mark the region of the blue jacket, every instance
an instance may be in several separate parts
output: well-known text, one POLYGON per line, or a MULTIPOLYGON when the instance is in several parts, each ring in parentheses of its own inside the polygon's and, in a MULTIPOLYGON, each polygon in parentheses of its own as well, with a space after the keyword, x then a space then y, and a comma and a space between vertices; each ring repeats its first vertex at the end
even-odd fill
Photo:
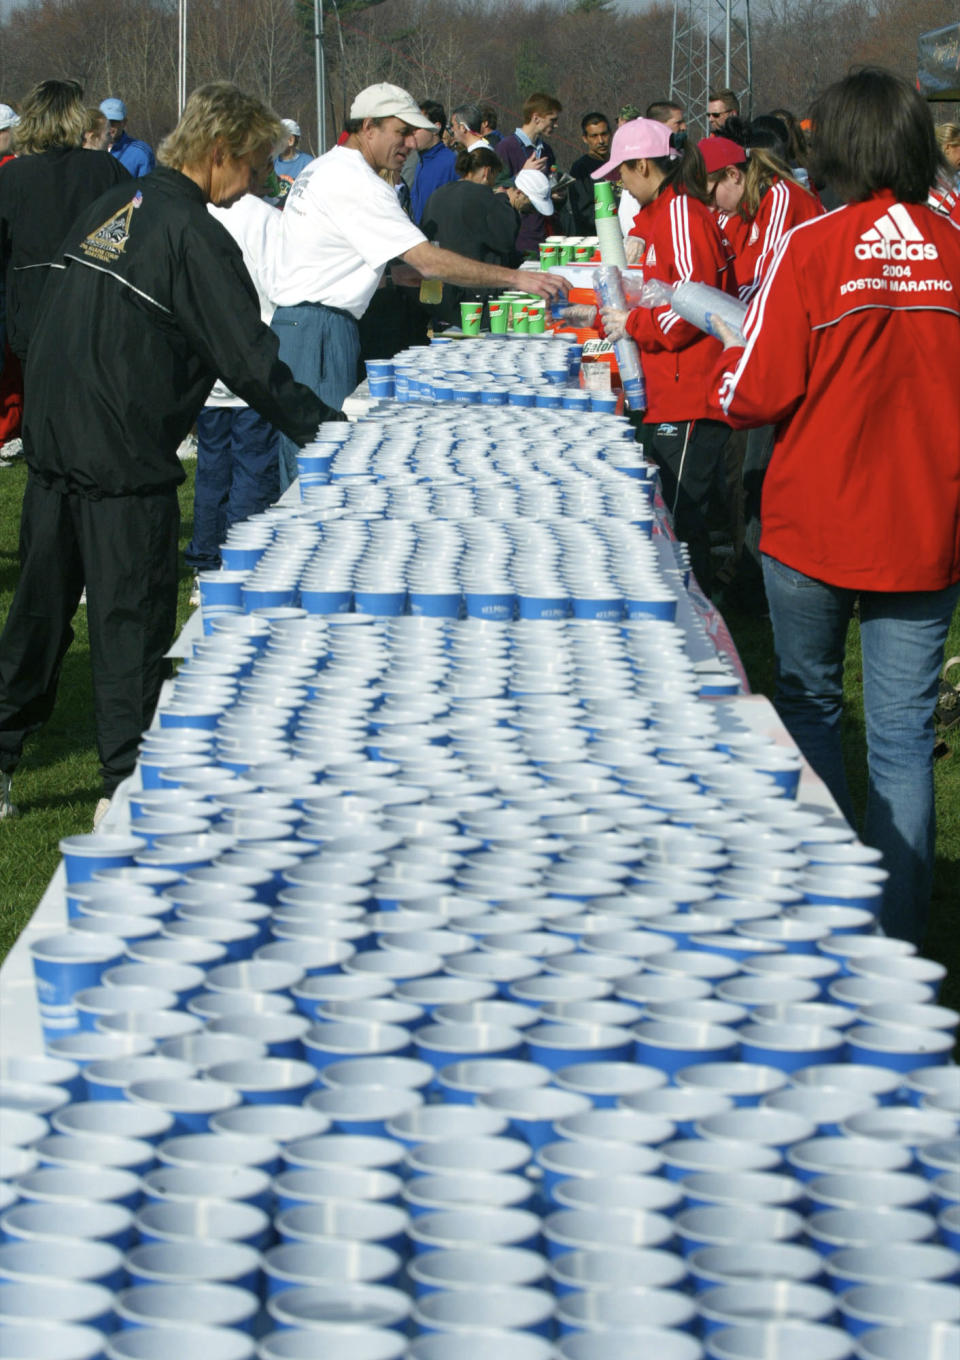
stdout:
POLYGON ((458 178, 455 168, 457 156, 439 140, 434 146, 419 154, 419 163, 416 170, 411 191, 411 217, 418 226, 421 222, 427 202, 434 190, 458 178))
POLYGON ((117 158, 133 177, 141 177, 151 172, 155 166, 155 157, 151 148, 147 143, 130 137, 126 132, 122 131, 110 148, 110 154, 117 158))

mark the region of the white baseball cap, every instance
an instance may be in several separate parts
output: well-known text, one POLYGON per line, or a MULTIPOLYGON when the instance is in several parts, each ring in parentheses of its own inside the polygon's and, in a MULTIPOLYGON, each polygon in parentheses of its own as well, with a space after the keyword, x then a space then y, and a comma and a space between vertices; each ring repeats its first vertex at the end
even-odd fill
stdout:
POLYGON ((286 118, 281 120, 288 133, 298 138, 302 135, 300 126, 295 120, 286 118))
POLYGON ((19 124, 20 118, 10 106, 0 102, 0 131, 15 127, 19 124))
POLYGON ((535 210, 544 216, 551 216, 554 212, 554 206, 550 191, 550 183, 547 176, 540 171, 529 169, 521 169, 517 174, 514 181, 515 187, 526 195, 530 200, 535 210))
POLYGON ((354 99, 350 112, 350 119, 398 117, 411 127, 435 131, 437 126, 423 114, 410 93, 398 86, 387 83, 379 83, 365 88, 354 99))

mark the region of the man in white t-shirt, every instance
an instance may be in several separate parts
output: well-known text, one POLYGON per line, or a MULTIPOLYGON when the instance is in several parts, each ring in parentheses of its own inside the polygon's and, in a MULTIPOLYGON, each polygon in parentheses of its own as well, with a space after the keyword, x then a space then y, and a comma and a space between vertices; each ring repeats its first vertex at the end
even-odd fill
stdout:
MULTIPOLYGON (((381 171, 398 172, 415 143, 416 129, 433 127, 407 91, 384 82, 364 89, 352 103, 346 142, 313 161, 298 177, 288 197, 282 217, 271 294, 277 308, 272 325, 280 340, 280 356, 297 378, 337 409, 356 386, 360 348, 357 322, 370 303, 388 262, 399 257, 423 276, 470 287, 520 288, 549 299, 565 292, 564 280, 548 273, 521 272, 475 261, 430 244, 401 208, 393 185, 379 176, 381 171)), ((283 439, 280 462, 281 490, 296 477, 296 446, 283 439)))

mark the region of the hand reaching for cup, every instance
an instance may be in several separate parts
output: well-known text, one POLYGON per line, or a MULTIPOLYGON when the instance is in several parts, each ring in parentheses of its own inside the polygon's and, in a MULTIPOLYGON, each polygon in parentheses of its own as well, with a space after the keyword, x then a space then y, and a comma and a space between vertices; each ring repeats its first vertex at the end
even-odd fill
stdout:
POLYGON ((519 285, 524 291, 533 293, 548 300, 567 295, 568 287, 566 280, 561 276, 546 272, 518 271, 519 285))
POLYGON ((608 306, 602 308, 600 313, 606 338, 614 343, 623 338, 626 333, 626 322, 629 312, 625 309, 608 306))

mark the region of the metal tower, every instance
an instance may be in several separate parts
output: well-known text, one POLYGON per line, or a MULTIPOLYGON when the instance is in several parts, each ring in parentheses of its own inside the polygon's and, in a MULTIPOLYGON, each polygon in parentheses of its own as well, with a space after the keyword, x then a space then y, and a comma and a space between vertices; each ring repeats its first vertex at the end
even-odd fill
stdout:
POLYGON ((741 101, 741 113, 746 119, 751 116, 752 72, 749 0, 674 0, 670 88, 670 97, 683 106, 691 123, 698 123, 705 128, 708 97, 712 89, 730 88, 736 92, 741 101))

